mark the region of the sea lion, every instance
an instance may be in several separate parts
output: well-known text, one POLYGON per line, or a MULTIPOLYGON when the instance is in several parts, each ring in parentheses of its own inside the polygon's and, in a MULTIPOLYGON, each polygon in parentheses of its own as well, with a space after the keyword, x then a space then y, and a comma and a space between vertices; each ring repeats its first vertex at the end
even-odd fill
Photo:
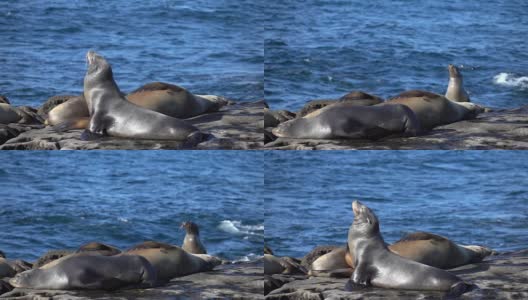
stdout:
POLYGON ((292 120, 282 123, 272 131, 274 135, 280 137, 314 139, 349 139, 360 138, 377 139, 392 134, 400 134, 406 136, 415 136, 422 130, 419 122, 413 112, 407 107, 403 105, 397 106, 358 106, 346 103, 337 103, 313 112, 303 117, 292 120))
POLYGON ((75 252, 75 253, 96 252, 101 255, 107 256, 111 256, 116 255, 121 253, 121 250, 113 246, 106 244, 98 242, 89 242, 79 247, 75 252))
POLYGON ((303 117, 315 111, 330 105, 341 102, 345 102, 350 103, 354 105, 361 106, 369 106, 378 104, 383 102, 383 99, 379 97, 360 91, 352 91, 336 100, 332 99, 324 99, 314 100, 307 102, 301 110, 297 113, 297 117, 303 117))
MULTIPOLYGON (((195 95, 183 88, 172 84, 160 82, 152 82, 142 86, 125 96, 127 100, 139 106, 176 118, 189 118, 206 113, 216 112, 228 103, 227 99, 223 97, 214 95, 195 95)), ((89 120, 89 113, 87 105, 83 95, 78 97, 74 97, 52 109, 48 114, 46 124, 53 126, 58 126, 54 129, 61 131, 76 129, 84 129, 88 128, 89 120)))
POLYGON ((486 110, 482 106, 469 102, 458 102, 452 101, 441 95, 429 92, 417 90, 413 90, 404 92, 393 98, 376 106, 382 106, 398 104, 402 104, 410 108, 416 115, 423 127, 427 129, 431 129, 437 126, 448 124, 463 120, 476 118, 475 117, 486 110))
POLYGON ((21 118, 15 107, 14 107, 9 104, 4 103, 0 103, 0 124, 2 124, 17 123, 21 118))
POLYGON ((104 58, 93 51, 89 51, 87 55, 88 69, 84 79, 84 95, 90 114, 89 133, 93 134, 138 139, 165 140, 189 140, 197 142, 203 140, 203 135, 197 128, 182 120, 165 115, 136 105, 126 100, 121 93, 113 78, 111 66, 104 58))
POLYGON ((95 254, 85 254, 79 255, 75 255, 62 260, 57 264, 52 267, 36 269, 31 270, 20 273, 8 282, 15 287, 20 288, 69 290, 80 289, 92 289, 113 290, 128 286, 153 287, 156 282, 156 273, 152 267, 146 259, 137 255, 102 256, 95 254))
POLYGON ((206 250, 200 240, 199 231, 198 225, 192 222, 188 221, 181 224, 181 228, 183 228, 187 231, 183 242, 182 249, 190 253, 195 254, 207 254, 206 250))
POLYGON ((349 230, 348 239, 348 246, 354 258, 355 269, 346 287, 349 291, 358 285, 363 286, 371 286, 386 288, 409 290, 444 291, 451 295, 459 295, 467 291, 470 286, 454 275, 446 271, 423 264, 409 260, 391 252, 387 247, 381 235, 377 216, 367 207, 358 201, 353 201, 352 206, 354 214, 354 220, 349 230))
POLYGON ((147 246, 143 243, 135 246, 125 252, 124 255, 139 255, 147 259, 156 271, 158 280, 165 281, 169 280, 175 277, 183 276, 195 273, 209 271, 221 263, 221 260, 213 256, 205 254, 191 254, 179 247, 161 243, 161 247, 156 247, 152 244, 147 246))
POLYGON ((0 257, 0 278, 8 277, 12 277, 13 276, 17 273, 12 267, 8 260, 2 257, 1 259, 0 257))
POLYGON ((127 95, 127 99, 131 102, 142 107, 165 114, 172 117, 182 119, 194 117, 205 113, 216 112, 222 107, 228 104, 228 100, 226 98, 214 95, 195 95, 183 88, 172 84, 160 82, 153 82, 144 85, 127 95))
POLYGON ((449 75, 449 81, 447 90, 445 96, 449 100, 457 102, 470 102, 470 99, 468 95, 463 86, 463 77, 461 73, 457 67, 451 64, 448 65, 449 75))
MULTIPOLYGON (((480 262, 486 257, 493 254, 494 251, 484 246, 472 245, 459 245, 444 237, 430 233, 424 232, 415 232, 407 235, 395 243, 387 246, 390 251, 403 257, 423 264, 442 269, 449 269, 468 264, 480 262)), ((341 277, 347 274, 346 268, 351 273, 355 265, 353 257, 347 246, 339 247, 328 253, 317 258, 310 266, 310 275, 317 276, 322 276, 341 277)))
POLYGON ((290 257, 278 257, 274 255, 270 254, 264 254, 264 274, 270 275, 275 274, 306 274, 307 272, 305 268, 301 266, 300 261, 290 257))

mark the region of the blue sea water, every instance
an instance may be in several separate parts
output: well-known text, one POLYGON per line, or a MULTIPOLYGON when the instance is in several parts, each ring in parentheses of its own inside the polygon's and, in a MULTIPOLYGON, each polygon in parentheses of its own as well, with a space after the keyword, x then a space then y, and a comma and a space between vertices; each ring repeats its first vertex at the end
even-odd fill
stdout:
POLYGON ((266 16, 265 47, 265 97, 272 108, 298 110, 308 100, 322 98, 337 98, 353 90, 362 90, 385 98, 409 89, 421 89, 444 94, 448 83, 447 64, 456 64, 464 75, 465 86, 473 102, 496 108, 517 107, 528 104, 528 53, 527 48, 528 16, 528 2, 523 0, 497 1, 457 0, 443 1, 429 0, 365 1, 354 0, 350 1, 293 0, 289 1, 274 1, 266 16))
POLYGON ((263 29, 259 3, 247 0, 148 1, 138 0, 91 1, 83 0, 59 0, 47 1, 30 0, 26 1, 0 1, 0 67, 2 74, 0 81, 0 94, 5 94, 14 105, 40 106, 48 97, 60 94, 78 94, 82 92, 84 75, 86 71, 85 54, 90 49, 100 52, 112 64, 115 80, 122 91, 129 92, 148 82, 161 81, 177 84, 197 94, 214 94, 240 100, 254 100, 263 98, 263 29))
POLYGON ((518 151, 409 151, 298 152, 268 152, 265 156, 265 242, 279 255, 302 257, 317 245, 344 245, 353 217, 351 202, 357 199, 375 211, 380 221, 381 232, 387 243, 395 242, 406 233, 417 231, 427 231, 442 235, 462 244, 485 245, 497 251, 506 251, 528 248, 528 173, 528 152, 518 151))
POLYGON ((263 223, 264 213, 262 200, 263 190, 263 152, 226 152, 222 151, 202 152, 121 151, 71 152, 33 152, 0 153, 0 229, 0 249, 6 253, 7 257, 34 260, 47 251, 54 249, 75 248, 86 242, 101 241, 124 249, 146 240, 162 241, 178 245, 183 241, 184 231, 179 228, 182 221, 191 220, 199 225, 201 238, 209 253, 231 260, 252 260, 262 255, 264 230, 263 223))

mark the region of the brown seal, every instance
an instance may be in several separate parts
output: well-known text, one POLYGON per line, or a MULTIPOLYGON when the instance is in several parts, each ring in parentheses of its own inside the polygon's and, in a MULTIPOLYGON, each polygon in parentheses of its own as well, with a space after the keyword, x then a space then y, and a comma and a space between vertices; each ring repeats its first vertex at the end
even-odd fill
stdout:
POLYGON ((198 225, 192 222, 188 221, 181 224, 181 228, 185 229, 186 233, 183 243, 182 248, 186 251, 193 254, 207 254, 207 252, 200 240, 200 237, 198 225))

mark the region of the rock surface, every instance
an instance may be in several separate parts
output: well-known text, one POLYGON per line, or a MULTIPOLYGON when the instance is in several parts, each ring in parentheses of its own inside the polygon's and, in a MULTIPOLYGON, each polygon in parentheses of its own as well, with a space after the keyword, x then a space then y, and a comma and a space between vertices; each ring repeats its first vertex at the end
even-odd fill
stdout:
MULTIPOLYGON (((276 150, 339 150, 349 149, 366 150, 413 150, 458 149, 463 150, 508 149, 512 150, 523 149, 528 149, 528 105, 515 109, 503 109, 481 114, 476 119, 462 121, 438 127, 422 136, 405 138, 396 136, 389 136, 376 141, 364 140, 324 140, 279 138, 265 145, 265 149, 276 150)), ((265 132, 270 132, 268 127, 265 132)))
POLYGON ((73 291, 51 290, 39 290, 23 289, 17 288, 10 292, 0 296, 0 298, 25 300, 34 299, 49 299, 60 300, 73 299, 77 300, 92 299, 108 300, 113 299, 161 299, 159 300, 179 299, 259 299, 263 298, 264 283, 263 278, 263 265, 262 260, 256 262, 229 264, 218 266, 214 271, 199 273, 173 279, 168 283, 162 286, 148 289, 131 289, 108 292, 100 291, 73 291))
POLYGON ((7 129, 0 127, 0 144, 8 138, 11 138, 0 146, 1 150, 48 150, 115 149, 180 149, 184 148, 201 149, 257 149, 263 147, 264 139, 263 129, 264 125, 263 114, 265 104, 264 100, 255 102, 242 102, 224 107, 218 112, 198 116, 187 120, 204 132, 215 136, 193 147, 183 142, 173 141, 145 140, 137 140, 108 137, 92 141, 84 141, 80 139, 82 130, 74 130, 60 133, 56 132, 50 127, 42 128, 43 126, 33 128, 23 127, 17 124, 9 124, 7 129), (15 125, 16 130, 11 129, 15 125))
MULTIPOLYGON (((528 299, 528 250, 506 253, 496 256, 488 257, 485 261, 460 267, 450 270, 465 281, 477 285, 472 290, 462 295, 457 299, 528 299)), ((280 274, 265 277, 265 284, 270 285, 272 280, 276 287, 282 283, 281 287, 274 290, 267 294, 266 299, 385 299, 441 299, 444 295, 438 292, 403 291, 377 288, 371 287, 351 292, 344 291, 344 287, 348 279, 301 276, 303 275, 289 276, 280 274)))

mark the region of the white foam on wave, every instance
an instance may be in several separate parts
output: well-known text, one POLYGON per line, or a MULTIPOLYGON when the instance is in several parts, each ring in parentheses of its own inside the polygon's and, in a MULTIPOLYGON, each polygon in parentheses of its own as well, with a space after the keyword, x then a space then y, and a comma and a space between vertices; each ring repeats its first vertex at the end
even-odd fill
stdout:
POLYGON ((220 222, 218 228, 221 230, 232 234, 247 235, 263 235, 264 227, 263 225, 244 225, 241 221, 233 220, 224 220, 220 222))
POLYGON ((511 73, 506 73, 502 72, 497 75, 493 78, 495 84, 511 87, 515 87, 523 89, 528 89, 528 76, 517 76, 511 73))
POLYGON ((262 255, 257 255, 253 253, 249 253, 249 254, 240 258, 236 259, 232 261, 233 263, 244 262, 250 262, 255 261, 263 257, 262 255))

